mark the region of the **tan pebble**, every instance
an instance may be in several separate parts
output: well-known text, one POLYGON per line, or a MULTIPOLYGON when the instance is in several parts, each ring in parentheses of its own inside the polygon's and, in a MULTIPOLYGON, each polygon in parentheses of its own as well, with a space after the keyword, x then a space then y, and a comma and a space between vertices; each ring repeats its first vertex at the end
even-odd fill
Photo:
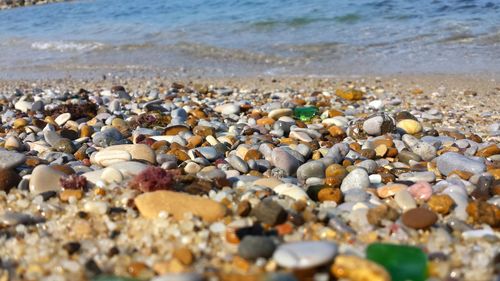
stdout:
POLYGON ((173 251, 173 257, 174 257, 179 260, 182 264, 188 266, 192 264, 194 260, 194 257, 191 251, 186 247, 182 247, 177 249, 173 251))
POLYGON ((108 183, 113 183, 111 182, 119 183, 123 180, 123 176, 121 172, 120 171, 116 169, 111 167, 108 167, 104 169, 101 175, 101 179, 108 183))
POLYGON ((376 156, 380 157, 384 157, 388 150, 387 146, 384 144, 377 146, 375 149, 376 156))
POLYGON ((448 177, 454 174, 460 177, 461 179, 468 180, 473 174, 469 172, 465 171, 457 170, 452 170, 448 175, 448 177))
POLYGON ((437 213, 445 215, 449 213, 451 208, 452 207, 454 203, 453 199, 449 196, 445 194, 440 194, 436 195, 432 195, 429 199, 427 203, 430 209, 437 213))
POLYGON ((397 128, 399 128, 403 130, 408 134, 416 134, 422 131, 422 126, 419 122, 412 119, 403 119, 397 123, 397 128))
POLYGON ((257 124, 262 126, 269 125, 273 125, 275 121, 273 118, 268 117, 264 117, 259 119, 256 121, 257 124))
POLYGON ((17 118, 19 119, 15 119, 13 123, 13 128, 18 129, 24 127, 28 124, 28 120, 27 120, 23 118, 17 118))
POLYGON ((83 193, 82 190, 78 190, 66 189, 68 190, 63 190, 59 195, 60 200, 64 202, 68 202, 70 197, 73 197, 79 200, 83 197, 83 193))
POLYGON ((328 177, 338 177, 341 179, 345 178, 345 177, 348 173, 346 169, 342 165, 336 164, 332 164, 328 166, 325 171, 325 176, 328 177))
POLYGON ((98 152, 94 157, 94 162, 103 166, 107 166, 119 162, 133 160, 139 160, 148 162, 152 164, 156 164, 156 155, 154 151, 148 146, 144 144, 125 144, 121 145, 116 145, 108 147, 98 152))
POLYGON ((186 213, 191 213, 194 215, 199 216, 204 220, 208 222, 212 222, 224 217, 226 213, 226 208, 221 204, 210 199, 178 192, 168 191, 161 190, 161 191, 150 192, 141 194, 134 199, 135 203, 141 214, 142 215, 147 218, 157 218, 160 212, 165 212, 171 215, 178 220, 182 220, 186 213))
POLYGON ((287 116, 292 116, 293 114, 293 113, 292 109, 288 108, 281 108, 279 109, 275 109, 270 112, 269 111, 268 117, 274 119, 274 120, 278 120, 280 117, 287 116))
POLYGON ((239 203, 237 207, 236 214, 242 217, 245 217, 249 215, 251 211, 251 205, 248 200, 244 200, 239 203))
POLYGON ((381 198, 387 198, 393 196, 398 192, 398 191, 409 188, 406 185, 402 184, 389 184, 376 189, 377 195, 381 198))
POLYGON ((273 188, 283 183, 283 182, 278 179, 272 177, 270 178, 262 178, 257 180, 253 182, 253 185, 258 186, 267 187, 272 189, 273 188))
POLYGON ((353 101, 360 100, 363 98, 364 94, 365 93, 359 90, 353 89, 342 90, 344 89, 337 89, 335 93, 338 97, 340 97, 344 99, 353 101))
POLYGON ((129 264, 127 268, 128 273, 132 276, 135 277, 140 276, 142 271, 147 270, 148 266, 141 262, 134 262, 130 264, 129 264))
POLYGON ((355 256, 340 255, 335 258, 335 262, 331 268, 331 273, 338 279, 347 279, 351 281, 390 281, 391 279, 390 275, 383 267, 379 265, 374 262, 355 256))
POLYGON ((5 149, 11 150, 15 150, 20 151, 23 145, 22 143, 17 137, 13 136, 9 136, 5 141, 4 145, 5 149))
POLYGON ((495 168, 497 169, 489 169, 488 172, 492 174, 495 179, 496 180, 500 180, 500 168, 495 168))
POLYGON ((341 128, 337 126, 331 126, 328 130, 328 131, 332 137, 340 137, 345 136, 345 133, 342 128, 341 128))
POLYGON ((91 137, 91 136, 93 132, 93 128, 88 125, 83 125, 80 130, 80 137, 91 137))
POLYGON ((389 138, 385 139, 377 139, 373 141, 374 148, 380 145, 384 145, 389 148, 394 146, 394 143, 392 139, 388 139, 389 138))
POLYGON ((253 149, 249 149, 245 154, 243 158, 244 161, 255 160, 261 159, 262 158, 262 154, 257 150, 253 149))
POLYGON ((181 132, 189 131, 189 127, 182 125, 176 125, 169 127, 165 130, 164 135, 176 136, 177 135, 181 132))
POLYGON ((203 137, 196 135, 194 135, 188 139, 188 148, 193 148, 197 147, 203 143, 203 137))

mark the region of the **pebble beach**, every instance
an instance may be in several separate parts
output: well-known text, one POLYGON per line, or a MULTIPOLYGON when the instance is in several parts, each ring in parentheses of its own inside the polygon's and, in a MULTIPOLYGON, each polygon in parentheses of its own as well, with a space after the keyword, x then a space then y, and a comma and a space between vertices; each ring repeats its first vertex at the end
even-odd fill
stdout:
POLYGON ((229 280, 497 280, 500 272, 500 127, 499 76, 403 75, 397 76, 312 78, 308 77, 194 78, 124 78, 109 76, 100 79, 0 80, 1 127, 0 137, 0 280, 75 280, 112 281, 229 280))

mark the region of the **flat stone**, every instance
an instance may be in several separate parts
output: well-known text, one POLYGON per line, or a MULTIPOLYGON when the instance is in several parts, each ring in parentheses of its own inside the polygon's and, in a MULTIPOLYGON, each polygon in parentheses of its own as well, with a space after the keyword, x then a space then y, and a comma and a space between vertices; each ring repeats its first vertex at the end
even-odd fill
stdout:
POLYGON ((369 187, 370 183, 369 176, 365 169, 361 168, 357 168, 353 170, 343 179, 341 186, 341 188, 342 192, 346 192, 347 190, 357 188, 364 189, 369 187))
POLYGON ((270 199, 265 199, 259 203, 256 207, 252 209, 251 215, 255 216, 260 222, 273 226, 279 224, 283 223, 287 217, 287 213, 282 206, 278 203, 270 199))
POLYGON ((405 133, 413 135, 422 131, 422 125, 418 121, 411 119, 403 119, 397 123, 396 127, 403 130, 405 133))
POLYGON ((261 186, 271 188, 271 189, 277 186, 282 184, 283 182, 275 178, 271 177, 272 178, 262 178, 255 181, 253 183, 254 186, 261 186))
POLYGON ((293 110, 288 108, 278 108, 280 109, 275 109, 270 112, 269 111, 268 117, 270 118, 274 118, 272 119, 277 120, 281 117, 286 116, 293 116, 293 110))
POLYGON ((289 183, 283 183, 272 188, 274 192, 278 193, 276 194, 287 196, 292 198, 296 200, 308 200, 309 198, 307 194, 303 189, 296 185, 289 183))
POLYGON ((232 155, 227 158, 227 159, 230 165, 235 169, 244 174, 249 172, 249 167, 247 163, 242 159, 239 157, 235 155, 232 155))
POLYGON ((258 258, 268 258, 272 256, 276 248, 276 246, 271 238, 264 236, 245 235, 243 239, 238 246, 238 254, 242 257, 246 259, 254 260, 258 258))
POLYGON ((226 208, 221 204, 210 199, 179 192, 160 190, 162 191, 149 192, 141 194, 134 199, 135 203, 141 215, 149 219, 157 218, 161 212, 165 212, 173 217, 177 220, 182 220, 187 213, 191 213, 202 218, 205 222, 214 222, 224 217, 226 213, 226 208))
POLYGON ((478 174, 483 172, 487 169, 484 163, 484 160, 476 158, 468 157, 458 153, 454 152, 447 152, 438 157, 437 157, 436 161, 438 169, 443 175, 447 175, 451 173, 451 172, 455 170, 459 170, 469 172, 473 174, 478 174))
POLYGON ((12 151, 2 150, 0 150, 0 170, 14 168, 24 163, 25 159, 26 161, 26 156, 23 154, 12 151))
POLYGON ((148 146, 144 144, 124 144, 122 145, 116 145, 107 147, 95 154, 93 158, 94 162, 102 166, 108 166, 116 163, 121 162, 132 160, 150 162, 148 163, 155 164, 156 162, 156 156, 154 151, 148 146))
POLYGON ((56 117, 54 121, 60 126, 63 126, 67 121, 71 119, 71 114, 67 112, 65 113, 63 113, 56 117))
POLYGON ((406 189, 402 189, 395 193, 394 199, 398 206, 404 211, 418 207, 415 200, 412 196, 406 189))
POLYGON ((407 188, 407 186, 403 184, 387 184, 387 185, 377 188, 377 195, 381 198, 387 198, 395 195, 398 191, 403 190, 407 188))
POLYGON ((324 163, 320 161, 310 161, 306 163, 301 165, 297 170, 297 176, 298 180, 302 182, 311 177, 323 178, 325 177, 325 173, 326 167, 324 163))
POLYGON ((433 172, 429 171, 424 171, 426 172, 413 172, 403 173, 398 176, 398 179, 404 181, 408 181, 417 182, 421 181, 426 182, 433 182, 436 180, 436 176, 433 172))
POLYGON ((291 269, 304 269, 316 267, 327 263, 333 260, 339 250, 336 244, 324 241, 305 241, 303 242, 287 243, 279 246, 274 253, 273 258, 277 264, 283 267, 291 269))
POLYGON ((284 170, 287 175, 294 175, 301 164, 301 162, 289 152, 281 148, 275 148, 272 152, 272 161, 275 167, 279 168, 283 170, 284 170))
POLYGON ((46 221, 43 217, 33 217, 32 215, 24 213, 16 212, 6 212, 0 216, 0 225, 7 226, 13 226, 21 224, 24 225, 30 225, 46 221))
POLYGON ((414 208, 404 212, 401 218, 404 225, 411 228, 418 229, 424 229, 428 228, 434 224, 438 220, 438 216, 432 211, 424 208, 414 208))
POLYGON ((30 178, 29 187, 30 191, 35 194, 39 194, 43 192, 52 191, 61 191, 62 187, 59 182, 61 177, 66 175, 62 172, 58 171, 46 165, 39 165, 34 168, 30 178))

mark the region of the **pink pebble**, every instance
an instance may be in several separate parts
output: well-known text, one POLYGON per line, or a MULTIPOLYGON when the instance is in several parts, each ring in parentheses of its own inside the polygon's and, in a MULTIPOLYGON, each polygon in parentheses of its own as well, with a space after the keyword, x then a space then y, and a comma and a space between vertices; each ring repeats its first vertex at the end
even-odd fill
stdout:
POLYGON ((429 183, 422 181, 421 181, 411 185, 408 189, 409 193, 416 199, 418 200, 422 200, 427 201, 431 196, 433 192, 431 185, 429 183))

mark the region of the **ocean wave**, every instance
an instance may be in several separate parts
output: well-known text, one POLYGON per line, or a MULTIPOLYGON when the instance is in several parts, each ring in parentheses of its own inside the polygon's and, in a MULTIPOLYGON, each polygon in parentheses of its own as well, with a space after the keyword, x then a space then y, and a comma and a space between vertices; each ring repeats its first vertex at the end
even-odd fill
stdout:
POLYGON ((87 42, 65 41, 49 41, 43 42, 34 42, 31 44, 31 48, 37 50, 44 50, 64 52, 73 52, 90 51, 98 49, 102 49, 105 45, 101 43, 97 42, 87 42))

